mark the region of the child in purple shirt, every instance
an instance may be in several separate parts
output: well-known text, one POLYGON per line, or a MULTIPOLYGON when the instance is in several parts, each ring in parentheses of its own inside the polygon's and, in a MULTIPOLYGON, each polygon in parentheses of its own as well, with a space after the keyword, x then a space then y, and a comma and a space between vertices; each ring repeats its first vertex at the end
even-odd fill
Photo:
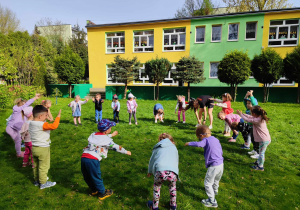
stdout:
POLYGON ((211 131, 206 125, 202 125, 197 127, 196 132, 196 136, 202 141, 196 142, 188 142, 184 145, 186 146, 203 147, 204 149, 205 164, 207 169, 207 172, 205 177, 204 184, 206 192, 208 199, 203 199, 202 202, 206 207, 214 207, 214 208, 218 207, 217 201, 216 201, 215 197, 218 193, 219 182, 222 176, 224 167, 223 164, 223 158, 222 154, 223 154, 221 145, 218 139, 211 135, 211 131))

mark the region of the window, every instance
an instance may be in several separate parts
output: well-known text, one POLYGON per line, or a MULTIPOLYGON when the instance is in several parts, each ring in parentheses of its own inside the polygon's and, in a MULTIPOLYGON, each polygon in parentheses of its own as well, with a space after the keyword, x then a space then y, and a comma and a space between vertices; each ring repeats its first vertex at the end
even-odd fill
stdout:
POLYGON ((185 43, 186 33, 185 28, 178 28, 176 29, 165 29, 164 32, 164 51, 181 51, 185 50, 185 43))
POLYGON ((246 23, 246 40, 255 40, 256 38, 257 22, 250 22, 246 23))
POLYGON ((109 53, 124 53, 125 51, 125 39, 124 32, 118 32, 116 33, 107 33, 106 36, 106 48, 107 46, 106 52, 109 53))
POLYGON ((273 47, 274 46, 297 46, 298 42, 299 19, 295 20, 282 20, 272 21, 270 22, 269 37, 269 46, 273 47))
POLYGON ((111 66, 112 65, 107 65, 107 84, 125 84, 123 83, 117 82, 119 81, 114 82, 112 78, 112 73, 110 72, 111 66))
POLYGON ((276 86, 278 85, 281 86, 294 86, 295 85, 294 81, 288 80, 287 78, 283 77, 281 78, 276 82, 271 85, 276 86))
POLYGON ((231 41, 236 41, 238 40, 239 24, 237 23, 235 24, 229 24, 228 27, 228 40, 231 41))
POLYGON ((139 74, 139 78, 136 80, 134 80, 133 84, 152 84, 150 85, 154 84, 149 82, 149 78, 147 74, 146 76, 145 69, 145 65, 143 64, 141 64, 139 74))
POLYGON ((221 41, 221 37, 222 27, 221 25, 214 25, 216 26, 212 26, 212 37, 211 41, 214 42, 219 42, 221 41))
POLYGON ((149 30, 145 31, 135 31, 134 34, 134 52, 153 52, 154 48, 154 31, 152 30, 149 30))
POLYGON ((176 73, 176 66, 174 62, 173 64, 170 71, 169 72, 167 77, 163 79, 165 80, 163 81, 162 85, 178 85, 178 82, 175 82, 172 77, 174 77, 173 75, 175 71, 176 73))
POLYGON ((196 43, 204 43, 205 41, 205 27, 203 26, 201 27, 197 27, 196 30, 196 43))
POLYGON ((218 78, 218 68, 219 62, 211 62, 210 65, 210 73, 209 77, 212 78, 218 78))

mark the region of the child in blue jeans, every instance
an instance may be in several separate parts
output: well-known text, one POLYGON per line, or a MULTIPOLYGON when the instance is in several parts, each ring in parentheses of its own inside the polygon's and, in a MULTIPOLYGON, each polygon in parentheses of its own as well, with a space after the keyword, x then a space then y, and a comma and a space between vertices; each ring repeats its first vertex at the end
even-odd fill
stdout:
POLYGON ((116 136, 119 132, 115 131, 111 134, 111 127, 116 125, 115 123, 105 119, 98 122, 98 128, 99 132, 92 133, 88 139, 88 147, 84 148, 83 153, 81 157, 81 170, 85 181, 89 187, 92 191, 92 195, 98 196, 99 200, 104 200, 105 198, 110 197, 113 193, 113 191, 109 189, 105 189, 101 175, 100 162, 103 158, 107 158, 107 154, 109 149, 119 152, 124 154, 131 155, 131 152, 126 150, 120 146, 114 143, 112 137, 116 136))
POLYGON ((94 96, 92 99, 95 104, 95 119, 96 123, 97 123, 102 120, 102 104, 104 101, 105 100, 101 99, 101 94, 97 93, 94 99, 94 96))

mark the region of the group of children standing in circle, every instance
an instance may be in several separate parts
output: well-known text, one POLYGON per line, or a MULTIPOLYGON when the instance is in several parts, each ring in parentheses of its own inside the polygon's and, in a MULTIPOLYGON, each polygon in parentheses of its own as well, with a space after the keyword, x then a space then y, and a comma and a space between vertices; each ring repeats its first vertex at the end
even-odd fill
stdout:
MULTIPOLYGON (((189 109, 194 110, 198 123, 196 126, 196 135, 199 141, 185 143, 185 146, 204 147, 204 155, 207 171, 204 182, 206 194, 209 198, 201 200, 203 204, 208 207, 217 207, 218 205, 215 197, 218 193, 219 182, 222 176, 224 168, 223 163, 223 154, 220 142, 217 138, 211 135, 211 129, 213 129, 213 110, 214 106, 222 107, 222 111, 218 113, 218 118, 225 121, 224 136, 230 136, 230 129, 234 132, 228 142, 235 142, 240 131, 244 139, 244 143, 241 148, 249 151, 251 142, 253 143, 253 151, 248 153, 252 155, 251 157, 257 159, 252 168, 260 171, 264 171, 265 152, 271 141, 270 135, 266 124, 269 120, 266 113, 261 107, 257 106, 257 101, 253 95, 253 91, 248 91, 245 96, 244 100, 244 104, 246 108, 246 115, 238 110, 236 115, 231 107, 231 97, 229 93, 224 93, 221 100, 215 99, 208 95, 203 95, 191 100, 186 104, 184 96, 179 96, 175 110, 178 116, 178 122, 179 124, 181 113, 185 124, 185 111, 189 109), (205 126, 207 117, 207 110, 209 117, 209 126, 205 126), (202 115, 204 112, 204 119, 202 122, 202 115)), ((34 184, 42 189, 54 186, 56 182, 48 181, 47 174, 50 167, 50 130, 54 130, 58 127, 60 119, 60 110, 58 115, 54 120, 50 112, 51 100, 44 100, 41 105, 37 105, 33 109, 30 105, 41 96, 37 93, 35 97, 27 101, 18 98, 13 109, 13 113, 7 123, 6 132, 14 139, 17 157, 23 157, 23 168, 31 164, 34 169, 34 184), (21 143, 23 139, 25 142, 25 152, 21 152, 21 143), (51 122, 54 121, 51 125, 46 120, 51 122), (28 161, 31 156, 31 162, 28 161)), ((107 158, 107 154, 109 149, 131 156, 131 152, 116 144, 111 138, 119 134, 116 130, 111 134, 111 128, 119 122, 120 103, 116 95, 113 96, 113 100, 111 106, 113 110, 114 122, 102 118, 102 104, 104 101, 98 93, 95 98, 92 99, 95 104, 95 120, 97 123, 98 132, 92 133, 88 139, 88 145, 83 151, 81 158, 81 170, 85 181, 95 196, 102 200, 112 195, 113 191, 105 188, 101 177, 100 162, 103 158, 107 158)), ((178 153, 173 137, 169 134, 163 133, 159 135, 159 142, 154 146, 148 168, 148 176, 154 175, 153 199, 146 204, 152 209, 158 209, 158 205, 160 196, 160 188, 163 182, 169 182, 170 198, 170 209, 176 209, 176 183, 179 173, 178 165, 179 163, 178 153)), ((80 120, 81 112, 81 105, 85 104, 89 100, 81 101, 79 96, 76 96, 74 101, 68 104, 72 109, 72 114, 75 126, 82 125, 80 120)), ((136 110, 138 106, 132 93, 128 94, 127 108, 129 116, 129 124, 131 124, 132 115, 137 126, 136 110)), ((155 104, 153 111, 156 124, 158 119, 163 123, 164 113, 164 107, 160 104, 155 104)))

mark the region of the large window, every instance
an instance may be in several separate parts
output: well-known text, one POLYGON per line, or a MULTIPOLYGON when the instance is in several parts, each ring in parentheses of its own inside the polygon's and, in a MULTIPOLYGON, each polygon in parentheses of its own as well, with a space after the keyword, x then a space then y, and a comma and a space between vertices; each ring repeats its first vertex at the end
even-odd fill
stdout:
POLYGON ((244 39, 249 40, 254 40, 256 39, 257 23, 258 22, 249 22, 247 23, 246 24, 246 38, 244 39))
POLYGON ((239 24, 237 23, 233 24, 229 24, 228 27, 228 40, 231 41, 236 41, 238 40, 239 24))
POLYGON ((152 84, 150 85, 154 84, 149 82, 149 78, 147 74, 146 76, 145 69, 145 65, 143 64, 141 64, 139 72, 139 78, 133 81, 133 84, 152 84))
POLYGON ((211 62, 210 65, 210 73, 209 77, 212 78, 218 78, 218 68, 219 62, 211 62))
POLYGON ((106 36, 106 52, 109 53, 124 53, 125 51, 125 39, 124 32, 118 32, 116 33, 107 33, 106 36))
POLYGON ((181 51, 185 50, 186 33, 186 29, 184 28, 178 28, 174 29, 164 29, 164 51, 181 51))
POLYGON ((295 85, 294 81, 290 80, 286 79, 288 78, 283 77, 281 78, 276 82, 271 85, 276 86, 278 85, 279 86, 293 86, 295 85))
POLYGON ((174 62, 173 64, 170 71, 169 72, 167 77, 163 79, 165 80, 163 81, 162 85, 178 85, 178 82, 175 82, 172 77, 174 77, 174 72, 176 72, 176 66, 174 62))
POLYGON ((212 28, 212 36, 211 41, 214 42, 219 42, 221 41, 222 27, 221 25, 213 25, 212 28))
POLYGON ((297 19, 295 20, 280 20, 272 21, 270 22, 269 37, 269 46, 296 46, 298 43, 298 36, 299 20, 297 19))
POLYGON ((145 31, 135 31, 134 34, 134 52, 153 52, 154 48, 154 31, 152 30, 149 30, 145 31))
POLYGON ((203 26, 199 27, 197 27, 196 30, 196 43, 204 43, 205 41, 205 27, 203 26))
POLYGON ((106 69, 107 67, 107 84, 125 84, 117 81, 115 83, 112 78, 113 75, 112 74, 110 70, 111 69, 111 65, 107 65, 106 69))

